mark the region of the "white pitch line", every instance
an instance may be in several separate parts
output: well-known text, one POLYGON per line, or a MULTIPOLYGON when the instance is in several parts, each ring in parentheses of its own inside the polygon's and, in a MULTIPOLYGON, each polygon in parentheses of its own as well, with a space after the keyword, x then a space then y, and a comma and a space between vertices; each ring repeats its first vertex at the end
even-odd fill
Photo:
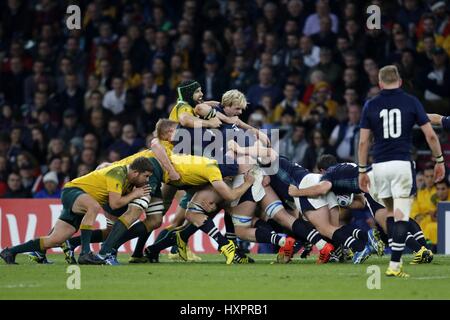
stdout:
POLYGON ((413 276, 409 279, 414 280, 428 280, 445 279, 449 279, 450 277, 448 276, 438 276, 422 277, 415 277, 413 276))
POLYGON ((6 285, 0 286, 2 288, 12 289, 17 288, 32 288, 39 287, 42 285, 32 284, 8 284, 10 285, 6 285))

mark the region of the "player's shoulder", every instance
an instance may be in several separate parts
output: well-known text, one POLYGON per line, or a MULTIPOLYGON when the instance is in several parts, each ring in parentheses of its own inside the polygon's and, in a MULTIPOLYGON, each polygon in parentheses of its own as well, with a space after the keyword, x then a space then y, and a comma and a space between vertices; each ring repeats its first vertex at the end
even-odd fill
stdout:
POLYGON ((382 99, 381 94, 378 94, 372 97, 367 99, 364 104, 364 107, 369 107, 367 106, 372 105, 376 103, 382 99))
POLYGON ((116 166, 112 166, 104 168, 99 170, 99 173, 104 175, 108 177, 123 179, 126 177, 128 171, 127 166, 128 165, 114 165, 116 166))
POLYGON ((339 163, 342 165, 346 167, 353 167, 351 168, 357 167, 357 164, 353 162, 342 162, 344 163, 339 163))
POLYGON ((278 159, 280 166, 281 167, 285 169, 289 168, 298 169, 305 169, 299 164, 291 161, 291 160, 284 156, 279 156, 278 159))
POLYGON ((171 110, 171 113, 177 112, 182 109, 186 109, 188 108, 193 109, 187 102, 180 100, 173 105, 173 106, 171 110))
POLYGON ((193 107, 191 105, 184 101, 179 101, 175 104, 174 108, 179 109, 188 108, 193 109, 193 107))
POLYGON ((353 168, 353 164, 351 163, 344 162, 342 163, 338 163, 334 165, 327 168, 323 176, 325 177, 323 178, 327 178, 331 176, 335 176, 335 175, 347 170, 353 168))
POLYGON ((341 162, 343 163, 339 163, 329 168, 329 169, 334 170, 336 170, 344 168, 353 168, 357 167, 357 164, 352 162, 341 162))
MULTIPOLYGON (((405 103, 403 103, 397 106, 399 107, 403 106, 406 108, 410 108, 411 104, 416 105, 421 105, 420 100, 416 97, 413 95, 408 93, 401 89, 398 89, 395 94, 396 99, 400 100, 405 103)), ((386 95, 384 95, 381 91, 380 93, 373 97, 366 100, 365 105, 364 103, 364 108, 377 106, 385 108, 385 103, 386 95)), ((370 110, 374 108, 369 109, 370 110)))
MULTIPOLYGON (((167 153, 172 152, 173 148, 174 147, 172 142, 171 141, 163 140, 159 140, 161 145, 163 146, 167 153)), ((151 150, 148 151, 152 152, 151 150)))
POLYGON ((420 104, 420 100, 415 96, 402 90, 401 93, 402 91, 402 98, 405 99, 410 100, 412 102, 420 104))
POLYGON ((219 105, 216 105, 212 108, 216 109, 217 113, 218 112, 224 113, 224 108, 222 104, 217 104, 219 105))

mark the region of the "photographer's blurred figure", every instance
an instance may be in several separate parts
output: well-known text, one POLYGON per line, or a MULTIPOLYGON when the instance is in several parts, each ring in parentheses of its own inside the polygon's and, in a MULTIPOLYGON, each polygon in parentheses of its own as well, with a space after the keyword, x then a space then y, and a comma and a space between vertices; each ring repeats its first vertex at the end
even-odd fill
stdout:
POLYGON ((305 127, 307 132, 311 132, 312 130, 317 129, 323 130, 326 136, 329 137, 332 131, 338 123, 336 118, 329 116, 328 110, 326 106, 322 104, 316 106, 312 109, 308 115, 303 118, 303 122, 305 123, 305 127))

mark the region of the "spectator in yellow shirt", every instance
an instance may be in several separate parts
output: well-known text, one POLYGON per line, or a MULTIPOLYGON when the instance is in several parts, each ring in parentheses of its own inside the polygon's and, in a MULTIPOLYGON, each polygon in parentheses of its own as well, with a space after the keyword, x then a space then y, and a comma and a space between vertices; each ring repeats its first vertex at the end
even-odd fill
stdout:
POLYGON ((446 178, 444 180, 435 184, 436 189, 436 193, 431 197, 431 201, 434 206, 434 212, 430 216, 429 222, 428 222, 423 226, 423 230, 425 238, 431 241, 433 245, 437 245, 437 206, 439 202, 444 201, 450 201, 449 183, 446 178))
POLYGON ((426 225, 431 222, 431 218, 435 211, 436 206, 432 201, 432 197, 436 195, 436 188, 434 185, 433 176, 434 172, 433 165, 427 165, 424 171, 425 187, 424 189, 418 190, 411 209, 411 218, 415 219, 422 229, 425 230, 426 225))
POLYGON ((287 109, 291 109, 295 111, 296 115, 296 120, 300 120, 302 111, 308 107, 298 99, 298 91, 296 88, 295 84, 291 83, 287 83, 284 88, 283 94, 285 98, 277 105, 269 118, 269 123, 275 123, 280 122, 283 112, 287 109))

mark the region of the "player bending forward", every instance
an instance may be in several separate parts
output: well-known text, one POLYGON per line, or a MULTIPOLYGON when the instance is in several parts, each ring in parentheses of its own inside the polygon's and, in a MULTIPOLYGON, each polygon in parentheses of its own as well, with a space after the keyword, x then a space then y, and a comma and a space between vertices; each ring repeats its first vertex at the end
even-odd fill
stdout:
POLYGON ((90 251, 91 236, 97 215, 101 210, 101 206, 108 202, 112 208, 121 208, 133 200, 148 195, 149 188, 145 186, 154 169, 150 163, 145 157, 139 157, 129 165, 115 165, 95 171, 66 183, 62 192, 61 199, 63 206, 61 214, 51 232, 48 236, 37 238, 20 245, 5 249, 0 253, 0 257, 8 264, 16 264, 15 258, 18 253, 40 251, 59 246, 80 229, 81 233, 81 251, 78 264, 105 264, 105 261, 90 251))

